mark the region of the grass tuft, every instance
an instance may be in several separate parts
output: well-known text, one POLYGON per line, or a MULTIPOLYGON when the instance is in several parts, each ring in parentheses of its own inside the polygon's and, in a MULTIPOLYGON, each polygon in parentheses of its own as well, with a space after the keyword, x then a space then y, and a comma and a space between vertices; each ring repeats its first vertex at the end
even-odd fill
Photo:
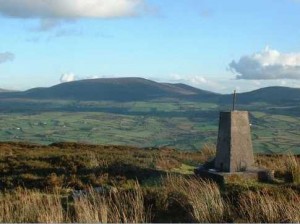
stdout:
MULTIPOLYGON (((168 191, 178 192, 185 196, 190 206, 183 204, 184 209, 190 207, 190 215, 198 222, 219 222, 223 221, 225 216, 226 208, 219 189, 216 183, 199 179, 193 177, 187 178, 180 176, 172 175, 168 175, 164 182, 164 186, 170 190, 168 191)), ((178 202, 182 204, 184 200, 178 202)))
POLYGON ((66 221, 66 214, 64 211, 61 201, 61 197, 57 191, 52 194, 44 194, 39 191, 35 190, 29 190, 18 188, 14 192, 10 193, 5 193, 1 195, 0 204, 0 222, 4 223, 15 222, 30 223, 34 222, 51 223, 57 223, 66 221))
POLYGON ((288 195, 281 194, 271 195, 267 193, 263 192, 246 192, 239 200, 238 205, 236 209, 237 213, 242 220, 240 221, 247 222, 257 223, 264 222, 272 223, 283 222, 300 222, 300 199, 299 195, 290 192, 288 195))
POLYGON ((200 152, 202 157, 203 157, 203 161, 209 161, 213 159, 216 155, 216 145, 211 143, 207 143, 202 146, 204 147, 202 147, 200 152))
POLYGON ((92 188, 89 188, 87 193, 75 199, 74 203, 75 213, 76 222, 90 222, 113 223, 140 223, 147 222, 149 213, 145 211, 144 204, 144 200, 141 188, 136 182, 134 188, 129 191, 119 191, 117 190, 108 192, 108 195, 104 195, 97 192, 92 188))
POLYGON ((284 161, 286 170, 285 174, 285 178, 286 182, 290 182, 298 184, 300 183, 300 166, 296 158, 293 154, 289 153, 286 157, 285 155, 285 159, 284 161))

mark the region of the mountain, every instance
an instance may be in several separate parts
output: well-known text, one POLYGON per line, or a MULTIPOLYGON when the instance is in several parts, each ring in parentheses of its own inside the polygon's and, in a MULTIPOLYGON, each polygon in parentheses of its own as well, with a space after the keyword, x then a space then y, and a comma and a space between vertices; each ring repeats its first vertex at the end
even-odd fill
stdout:
MULTIPOLYGON (((267 87, 252 91, 244 93, 239 93, 237 96, 237 102, 240 104, 258 103, 263 102, 271 104, 283 105, 288 104, 292 104, 299 103, 300 101, 300 89, 298 88, 282 87, 276 86, 274 87, 267 87)), ((221 97, 220 98, 220 102, 227 103, 233 102, 232 101, 232 94, 228 94, 221 97)))
MULTIPOLYGON (((87 101, 114 101, 118 102, 127 101, 145 101, 155 99, 176 99, 189 100, 203 102, 211 102, 221 104, 231 104, 232 100, 232 94, 226 94, 224 95, 198 89, 185 84, 179 83, 174 84, 166 83, 161 83, 141 78, 136 78, 109 78, 82 80, 64 83, 47 88, 35 88, 21 92, 0 92, 0 98, 50 99, 74 100, 87 101)), ((300 103, 300 88, 278 87, 267 87, 244 93, 238 93, 237 98, 237 103, 242 104, 259 103, 264 102, 270 104, 282 105, 291 104, 296 104, 300 103)))
POLYGON ((13 92, 11 90, 1 89, 0 87, 0 93, 5 92, 13 92))
POLYGON ((178 84, 160 83, 141 78, 104 78, 100 79, 93 79, 76 81, 64 83, 47 88, 35 88, 22 92, 6 93, 0 94, 0 97, 31 98, 38 99, 60 99, 83 100, 98 101, 102 100, 117 101, 125 101, 148 100, 162 98, 191 98, 195 97, 200 98, 204 98, 216 96, 217 94, 211 92, 205 91, 182 84, 178 84))

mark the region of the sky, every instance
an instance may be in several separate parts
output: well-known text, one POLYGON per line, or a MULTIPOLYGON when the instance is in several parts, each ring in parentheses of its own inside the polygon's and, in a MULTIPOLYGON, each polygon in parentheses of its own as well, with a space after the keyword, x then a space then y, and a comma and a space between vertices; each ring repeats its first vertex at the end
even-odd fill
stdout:
POLYGON ((300 87, 300 0, 176 0, 0 0, 0 89, 24 90, 35 87, 48 87, 64 82, 92 78, 141 77, 161 82, 184 83, 203 89, 221 93, 230 93, 236 88, 240 93, 268 86, 279 86, 300 87))

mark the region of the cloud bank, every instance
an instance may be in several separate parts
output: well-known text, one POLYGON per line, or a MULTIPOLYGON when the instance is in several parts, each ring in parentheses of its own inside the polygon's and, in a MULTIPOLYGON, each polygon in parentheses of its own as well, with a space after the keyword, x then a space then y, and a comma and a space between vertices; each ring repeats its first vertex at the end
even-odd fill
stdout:
POLYGON ((144 0, 0 0, 0 13, 4 16, 19 18, 39 18, 43 19, 52 18, 68 19, 85 18, 111 18, 133 16, 137 15, 141 9, 145 8, 144 0))
POLYGON ((103 78, 105 77, 100 77, 96 75, 92 75, 83 77, 78 76, 73 73, 65 73, 61 75, 60 79, 60 83, 62 83, 74 81, 89 79, 94 79, 103 78))
POLYGON ((165 80, 163 81, 174 83, 183 83, 199 88, 203 89, 217 92, 224 87, 217 81, 210 78, 205 77, 201 75, 185 75, 173 74, 169 76, 167 80, 165 80))
POLYGON ((10 61, 13 61, 15 57, 15 55, 13 53, 9 52, 3 52, 5 53, 0 53, 0 64, 3 63, 10 61))
POLYGON ((241 57, 238 61, 232 61, 229 65, 230 70, 237 74, 236 79, 260 80, 277 79, 300 79, 300 53, 280 53, 279 51, 266 47, 263 51, 250 55, 241 57))
POLYGON ((77 80, 76 76, 72 73, 66 73, 62 74, 60 78, 60 82, 63 83, 68 82, 75 81, 77 80))
POLYGON ((184 83, 200 89, 206 90, 218 93, 228 94, 233 92, 233 90, 237 90, 238 93, 250 91, 270 86, 287 86, 295 88, 300 88, 300 80, 284 79, 260 80, 233 79, 229 79, 225 77, 212 77, 209 75, 204 76, 200 75, 182 75, 174 74, 169 76, 166 80, 156 80, 160 82, 180 83, 184 83))

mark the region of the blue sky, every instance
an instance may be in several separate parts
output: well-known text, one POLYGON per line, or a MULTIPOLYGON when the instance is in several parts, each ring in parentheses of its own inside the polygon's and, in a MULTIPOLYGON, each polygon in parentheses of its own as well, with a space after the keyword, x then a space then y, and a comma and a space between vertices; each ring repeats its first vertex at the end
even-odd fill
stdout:
POLYGON ((38 3, 48 4, 49 0, 0 0, 0 88, 21 90, 39 86, 51 86, 61 82, 89 78, 137 76, 164 82, 183 82, 200 88, 218 92, 230 92, 235 88, 242 92, 266 86, 277 85, 300 87, 300 0, 253 0, 249 1, 227 0, 80 0, 50 0, 58 4, 43 5, 38 3), (87 1, 95 5, 87 6, 87 1))

